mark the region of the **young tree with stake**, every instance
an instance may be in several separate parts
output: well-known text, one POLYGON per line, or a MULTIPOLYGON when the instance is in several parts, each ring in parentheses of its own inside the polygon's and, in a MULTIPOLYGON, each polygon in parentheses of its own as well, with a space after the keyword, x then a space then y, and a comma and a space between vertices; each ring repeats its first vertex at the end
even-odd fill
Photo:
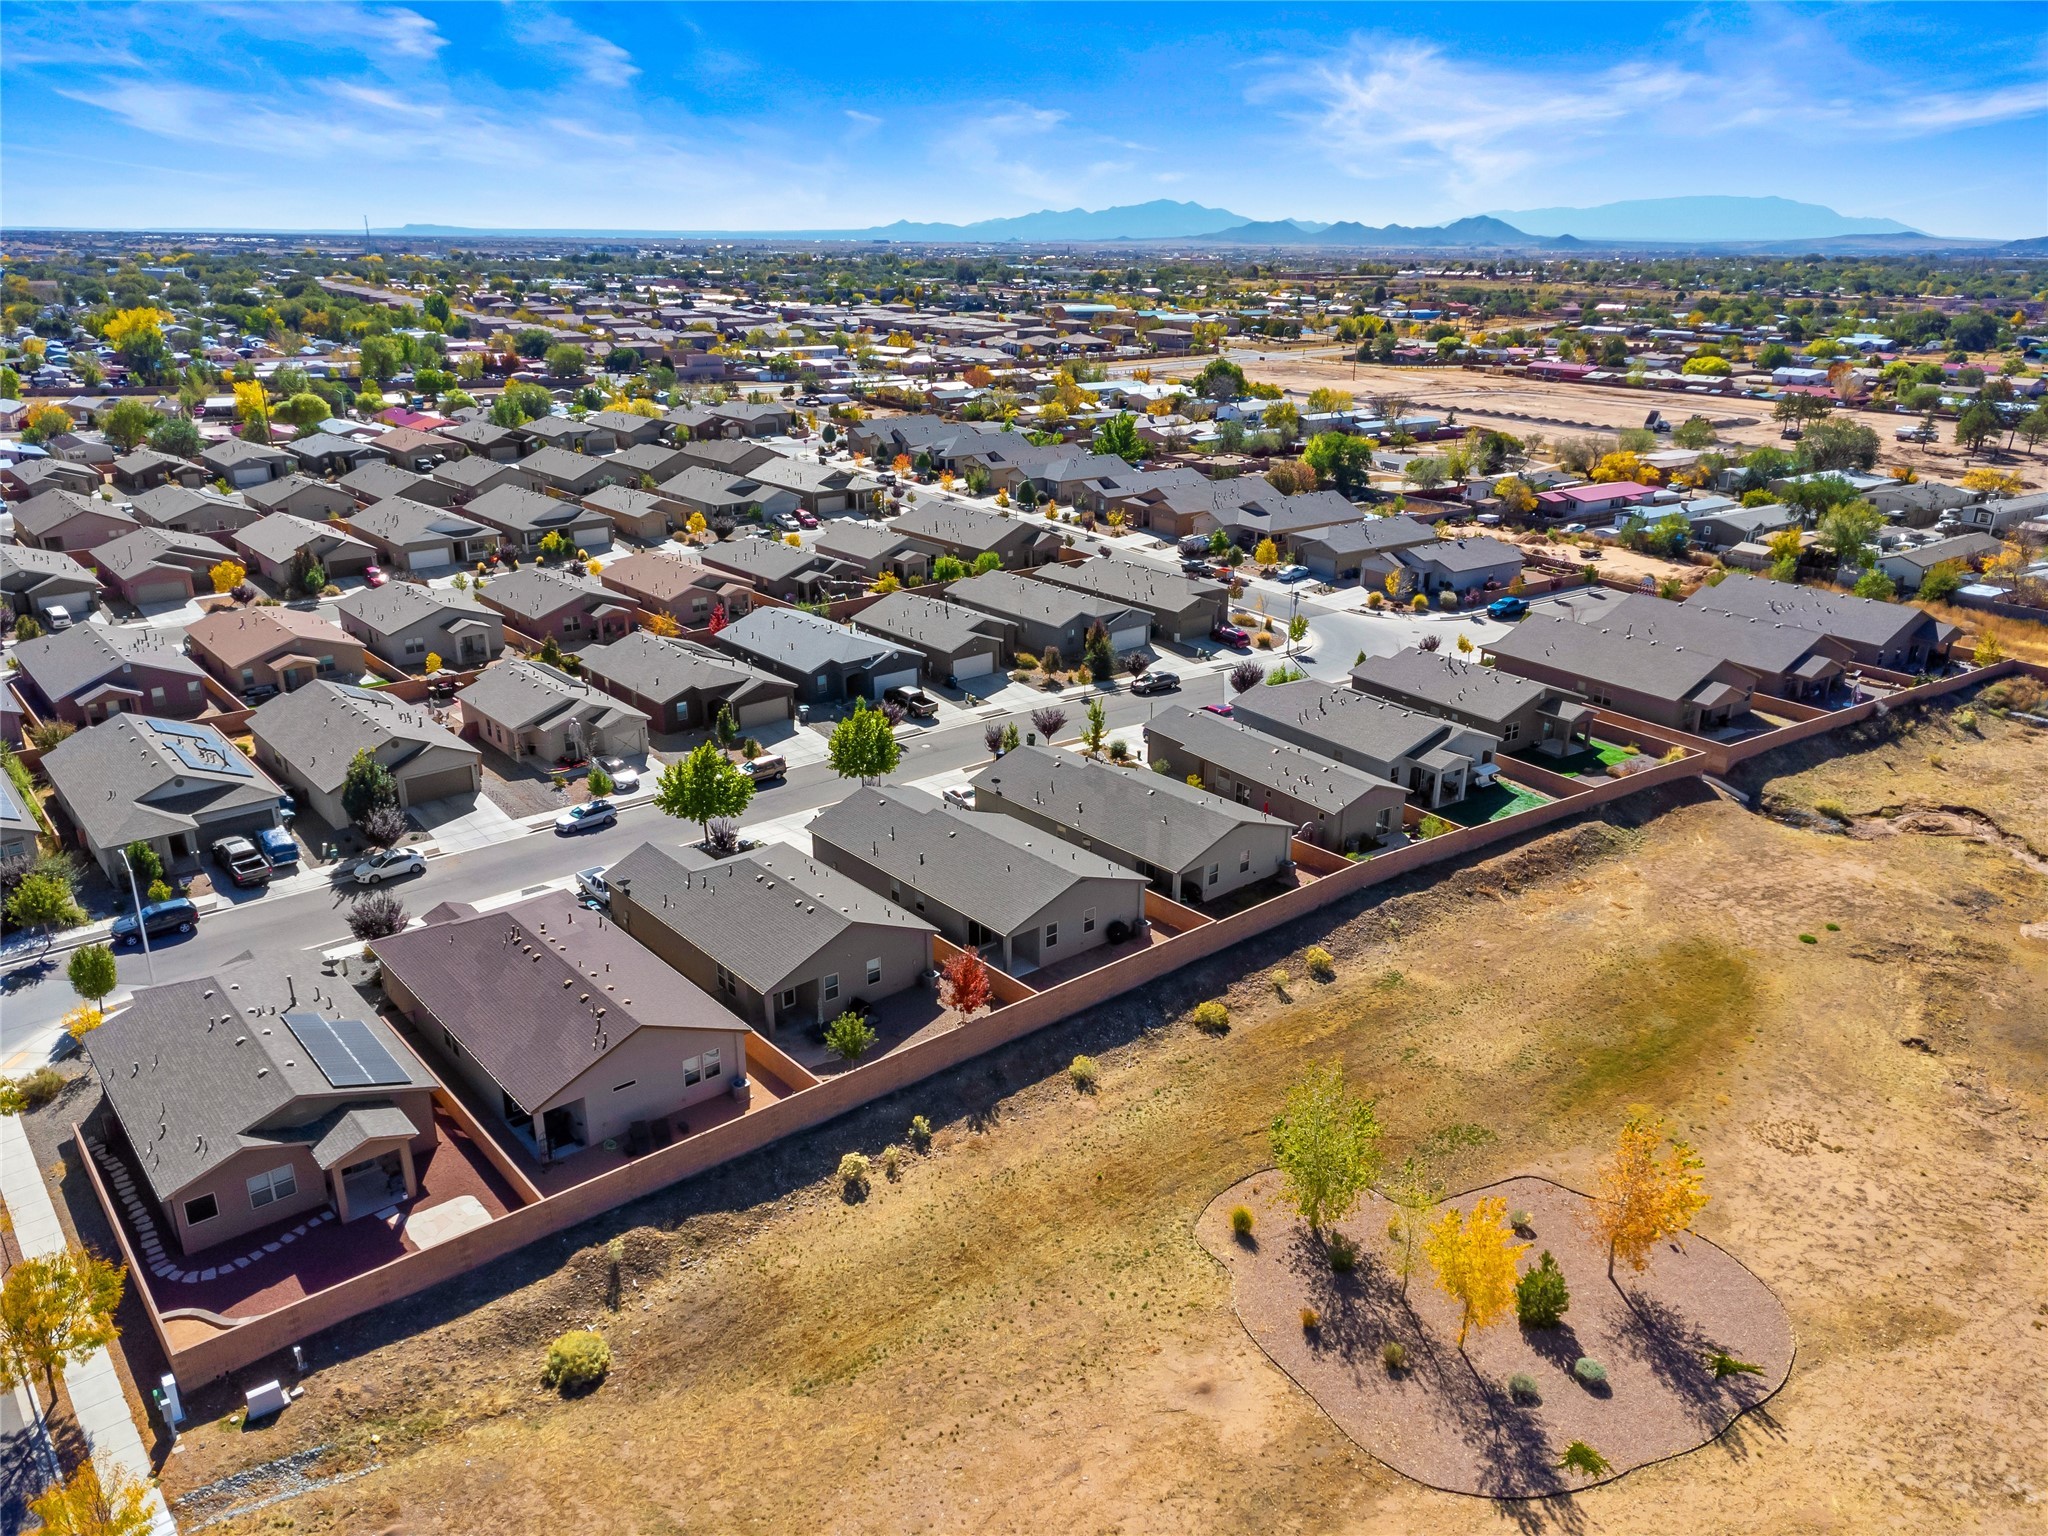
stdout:
POLYGON ((1380 1129, 1373 1101, 1356 1098, 1346 1088, 1340 1066, 1335 1061, 1311 1067, 1289 1092, 1283 1109, 1270 1128, 1271 1154, 1281 1173, 1286 1197, 1319 1238, 1327 1227, 1349 1215, 1378 1172, 1380 1129))
POLYGON ((669 761, 658 780, 653 802, 667 816, 699 822, 706 842, 710 840, 710 824, 713 819, 741 816, 752 799, 755 786, 714 744, 706 741, 684 758, 669 761))
POLYGON ((1675 1138, 1668 1120, 1640 1105, 1632 1110, 1619 1132, 1615 1150, 1599 1171, 1597 1198, 1587 1218, 1591 1231, 1608 1249, 1608 1278, 1614 1282, 1617 1258, 1639 1273, 1646 1268, 1656 1243, 1686 1232, 1709 1198, 1702 1189, 1704 1161, 1689 1144, 1675 1138))

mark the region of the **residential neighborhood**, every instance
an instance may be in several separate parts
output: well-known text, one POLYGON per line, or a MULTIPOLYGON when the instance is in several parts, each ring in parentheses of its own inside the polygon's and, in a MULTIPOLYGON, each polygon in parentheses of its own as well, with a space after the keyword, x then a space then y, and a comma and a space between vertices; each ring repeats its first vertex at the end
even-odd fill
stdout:
POLYGON ((2024 1189, 2040 1135, 2048 761, 2048 301, 2043 275, 2028 33, 1984 17, 1982 85, 1901 44, 1882 70, 1856 51, 1912 22, 1956 48, 1960 22, 1914 4, 1763 45, 1709 14, 1682 40, 1621 8, 1597 47, 1554 6, 1297 19, 1159 8, 1114 51, 1038 5, 843 14, 395 7, 307 3, 282 14, 11 12, 0 361, 0 1532, 655 1530, 1489 1530, 2017 1530, 2042 1496, 2023 1339, 2044 1221, 2024 1189), (1965 120, 2003 147, 1920 165, 1899 146, 1965 120), (1693 193, 1700 133, 1744 181, 1789 195, 1693 193), (1962 168, 1999 179, 1969 235, 1951 209, 1962 168), (1587 208, 1566 166, 1606 159, 1623 185, 1587 208), (907 85, 849 70, 881 52, 928 67, 907 85), (287 52, 346 65, 316 89, 287 52))

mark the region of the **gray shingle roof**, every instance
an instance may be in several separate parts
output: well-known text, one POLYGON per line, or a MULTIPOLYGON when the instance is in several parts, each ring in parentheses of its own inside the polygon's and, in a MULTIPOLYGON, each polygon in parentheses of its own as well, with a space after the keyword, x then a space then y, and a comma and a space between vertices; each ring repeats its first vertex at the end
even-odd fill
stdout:
POLYGON ((231 970, 218 975, 136 991, 129 1005, 92 1032, 85 1043, 98 1075, 154 1193, 167 1200, 249 1146, 286 1145, 301 1138, 286 1130, 264 1133, 257 1129, 299 1098, 341 1099, 355 1105, 388 1108, 394 1087, 432 1088, 437 1081, 392 1031, 351 992, 334 995, 331 981, 296 981, 292 990, 231 970), (408 1077, 405 1084, 349 1089, 331 1085, 282 1019, 295 1006, 328 1018, 358 1019, 408 1077))
POLYGON ((495 911, 438 921, 374 942, 378 959, 517 1103, 537 1109, 641 1029, 745 1031, 746 1025, 605 917, 582 909, 571 892, 553 892, 495 911))
POLYGON ((1311 680, 1248 689, 1233 701, 1234 716, 1253 728, 1290 739, 1308 738, 1350 751, 1370 761, 1390 764, 1428 750, 1455 729, 1449 722, 1380 699, 1311 680))
POLYGON ((135 520, 113 503, 70 490, 58 489, 44 492, 11 508, 17 529, 41 537, 81 516, 96 514, 117 523, 132 524, 135 520))
POLYGON ((963 506, 927 500, 897 516, 890 525, 901 533, 978 553, 994 550, 1021 537, 1025 542, 1034 542, 1041 537, 1050 537, 1035 526, 963 506))
POLYGON ((1762 674, 1789 673, 1812 655, 1818 646, 1834 654, 1836 644, 1817 631, 1785 620, 1735 616, 1703 608, 1692 608, 1648 594, 1620 595, 1601 614, 1584 613, 1581 622, 1596 623, 1627 636, 1667 646, 1713 653, 1762 674))
POLYGON ((43 770, 96 849, 193 830, 200 812, 224 812, 276 803, 281 790, 247 756, 208 726, 124 713, 69 737, 43 759, 43 770), (181 761, 166 743, 173 736, 197 736, 224 768, 216 770, 181 761))
POLYGON ((344 475, 337 482, 342 488, 371 502, 402 496, 427 478, 402 467, 383 460, 372 460, 344 475))
POLYGON ((738 573, 758 582, 779 582, 793 580, 825 565, 825 559, 813 551, 770 540, 742 538, 706 546, 699 557, 706 566, 738 573))
POLYGON ((523 534, 548 531, 566 531, 577 525, 607 525, 607 520, 576 502, 552 497, 514 485, 499 485, 479 495, 463 508, 466 514, 500 528, 512 530, 523 534))
POLYGON ((1471 572, 1509 564, 1519 567, 1523 561, 1520 551, 1503 541, 1483 536, 1459 539, 1434 539, 1428 543, 1411 546, 1401 552, 1406 559, 1427 563, 1449 573, 1471 572))
POLYGON ((424 750, 440 748, 466 758, 479 758, 479 750, 437 723, 423 706, 405 702, 381 690, 317 681, 267 701, 249 720, 249 729, 316 788, 329 793, 340 789, 356 751, 369 751, 395 772, 424 750))
POLYGON ((139 519, 149 524, 162 525, 182 517, 196 510, 219 509, 228 512, 236 522, 254 513, 246 503, 222 497, 210 490, 186 487, 172 483, 135 495, 129 502, 131 512, 139 519))
POLYGON ((973 777, 975 790, 1032 809, 1102 846, 1112 847, 1163 870, 1179 871, 1200 859, 1233 829, 1254 825, 1288 829, 1291 825, 1161 774, 1113 767, 1069 752, 1045 747, 1024 747, 1006 754, 973 777))
POLYGON ((1604 622, 1575 623, 1568 616, 1531 613, 1506 635, 1488 642, 1486 648, 1498 657, 1511 661, 1522 659, 1667 701, 1684 700, 1705 682, 1726 658, 1716 650, 1651 644, 1646 639, 1604 622))
POLYGON ((317 540, 326 548, 352 548, 367 557, 373 552, 368 543, 339 527, 286 513, 275 513, 258 520, 236 534, 237 543, 252 552, 280 564, 289 564, 301 550, 317 540))
POLYGON ((853 621, 860 627, 891 640, 948 653, 1000 649, 1000 637, 989 631, 999 627, 998 622, 980 611, 915 593, 899 592, 889 594, 862 610, 853 621))
POLYGON ((625 610, 631 605, 619 594, 604 587, 596 581, 541 567, 530 567, 492 578, 481 594, 486 605, 527 620, 541 620, 572 606, 587 614, 606 608, 625 610))
POLYGON ((109 626, 78 623, 65 631, 18 643, 11 654, 22 672, 48 700, 67 699, 132 663, 165 672, 202 679, 204 671, 184 654, 175 636, 147 625, 109 626))
POLYGON ((234 551, 210 537, 151 527, 134 531, 95 548, 91 554, 101 569, 124 581, 134 581, 156 566, 176 566, 189 570, 200 565, 207 567, 234 559, 234 551))
POLYGON ((1353 687, 1361 692, 1405 699, 1426 711, 1453 710, 1461 715, 1500 724, 1533 702, 1559 693, 1555 687, 1454 656, 1411 648, 1389 657, 1368 656, 1352 669, 1353 687))
POLYGON ((893 643, 858 633, 840 623, 794 608, 758 608, 719 631, 717 642, 741 652, 806 673, 829 663, 855 668, 898 661, 907 668, 921 665, 920 654, 893 643))
POLYGON ((456 696, 466 711, 474 711, 512 729, 559 720, 571 715, 598 727, 630 719, 647 720, 646 713, 615 699, 589 683, 537 662, 513 661, 491 666, 469 687, 456 696))
POLYGON ((834 522, 811 546, 821 553, 852 562, 880 561, 890 558, 912 545, 909 536, 889 525, 842 519, 834 522))
POLYGON ((1841 595, 1740 574, 1731 574, 1716 585, 1700 587, 1685 600, 1685 605, 1737 615, 1785 622, 1880 649, 1892 649, 1917 627, 1936 624, 1930 615, 1912 606, 1841 595))
POLYGON ((1146 725, 1239 780, 1278 792, 1327 814, 1338 813, 1377 791, 1402 792, 1392 781, 1337 762, 1215 714, 1174 705, 1159 710, 1146 725))
POLYGON ((788 847, 767 848, 715 863, 686 861, 670 851, 647 842, 609 869, 607 881, 626 890, 632 902, 759 992, 769 992, 821 950, 858 926, 881 926, 931 934, 932 926, 814 859, 788 847))
POLYGON ((1013 572, 997 570, 956 582, 948 590, 948 600, 1003 618, 1036 623, 1059 629, 1086 628, 1100 621, 1110 631, 1150 626, 1146 614, 1086 590, 1045 582, 1013 572))
POLYGON ((357 620, 378 635, 391 635, 425 618, 436 618, 445 626, 467 620, 491 624, 502 623, 502 617, 473 598, 450 590, 429 588, 414 582, 393 581, 380 588, 361 588, 337 604, 337 611, 357 620))
POLYGON ((1192 579, 1136 559, 1102 558, 1073 563, 1056 563, 1034 568, 1033 578, 1148 610, 1179 613, 1202 604, 1219 604, 1227 597, 1227 588, 1219 582, 1192 579))
POLYGON ((102 585, 95 574, 63 552, 38 549, 14 544, 0 544, 0 589, 12 594, 37 596, 68 591, 97 591, 102 585))
POLYGON ((1437 536, 1432 528, 1409 516, 1396 515, 1384 517, 1367 517, 1351 522, 1318 528, 1295 535, 1297 543, 1327 550, 1334 555, 1360 555, 1397 550, 1437 542, 1437 536))
POLYGON ((494 532, 487 525, 462 513, 400 498, 393 498, 349 514, 349 522, 362 532, 401 548, 445 542, 449 540, 479 537, 494 532))
POLYGON ((794 685, 707 647, 683 640, 660 637, 645 631, 637 631, 611 644, 589 647, 578 653, 584 675, 648 699, 668 701, 692 691, 714 691, 738 701, 774 694, 788 695, 794 685))
POLYGON ((916 789, 887 786, 860 790, 821 812, 808 827, 815 842, 822 838, 912 889, 1002 934, 1015 932, 1084 879, 1105 879, 1144 884, 1143 876, 1007 815, 963 810, 916 789))
MULTIPOLYGON (((326 1171, 339 1166, 365 1145, 376 1140, 413 1137, 419 1132, 409 1117, 394 1105, 369 1106, 345 1111, 329 1125, 313 1144, 312 1153, 316 1165, 326 1171)), ((322 1125, 331 1117, 323 1117, 322 1125)))

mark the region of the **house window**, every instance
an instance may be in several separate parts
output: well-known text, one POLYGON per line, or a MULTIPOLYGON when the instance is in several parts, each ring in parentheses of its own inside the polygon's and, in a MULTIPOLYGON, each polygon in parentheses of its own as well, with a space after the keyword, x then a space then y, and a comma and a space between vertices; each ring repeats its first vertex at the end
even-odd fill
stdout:
POLYGON ((202 690, 202 686, 199 681, 193 680, 187 682, 186 689, 188 697, 196 697, 200 695, 202 690))
POLYGON ((1502 739, 1504 744, 1512 743, 1519 739, 1521 732, 1521 725, 1517 722, 1509 722, 1504 727, 1502 739))
POLYGON ((423 654, 426 649, 426 642, 419 638, 408 638, 404 644, 404 654, 408 656, 423 654))
POLYGON ((735 980, 725 967, 719 965, 716 969, 716 985, 718 990, 728 996, 736 997, 738 989, 735 980))
POLYGON ((865 966, 866 981, 868 985, 876 985, 880 983, 882 978, 882 961, 878 958, 868 959, 865 966))
POLYGON ((794 988, 784 989, 780 994, 780 1007, 785 1010, 794 1008, 797 1000, 797 994, 794 988))
POLYGON ((1220 872, 1220 865, 1213 864, 1207 867, 1206 878, 1206 884, 1213 885, 1218 884, 1220 872))
POLYGON ((699 1055, 684 1059, 683 1065, 685 1082, 686 1086, 696 1084, 702 1080, 702 1059, 699 1055))
POLYGON ((1092 908, 1086 908, 1083 915, 1083 930, 1084 934, 1093 932, 1097 926, 1096 909, 1092 908))
POLYGON ((563 620, 562 629, 564 633, 574 633, 580 629, 580 618, 574 614, 563 620))
POLYGON ((1240 856, 1240 873, 1247 873, 1251 867, 1251 855, 1249 850, 1243 850, 1240 856))
POLYGON ((217 1197, 211 1193, 187 1201, 184 1206, 185 1222, 188 1227, 197 1226, 213 1219, 218 1215, 217 1197))
POLYGON ((443 1031, 444 1047, 453 1059, 460 1059, 462 1053, 459 1043, 452 1033, 444 1026, 443 1031))
POLYGON ((1058 946, 1058 923, 1050 923, 1045 927, 1044 938, 1044 947, 1048 949, 1058 946))
POLYGON ((1391 819, 1391 812, 1385 808, 1378 812, 1376 823, 1376 832, 1382 834, 1390 831, 1391 819))
POLYGON ((703 1054, 703 1075, 706 1082, 719 1077, 721 1064, 720 1051, 711 1049, 703 1054))
POLYGON ((839 995, 839 977, 837 973, 830 973, 823 979, 823 998, 827 1001, 835 1000, 839 995))
POLYGON ((241 681, 246 686, 255 683, 255 673, 253 668, 245 667, 240 670, 241 681))
POLYGON ((164 704, 166 700, 166 690, 162 687, 151 687, 150 698, 152 703, 158 705, 164 704))
POLYGON ((296 1192, 296 1179, 294 1169, 289 1165, 284 1165, 250 1178, 246 1180, 251 1206, 257 1208, 292 1197, 296 1192))

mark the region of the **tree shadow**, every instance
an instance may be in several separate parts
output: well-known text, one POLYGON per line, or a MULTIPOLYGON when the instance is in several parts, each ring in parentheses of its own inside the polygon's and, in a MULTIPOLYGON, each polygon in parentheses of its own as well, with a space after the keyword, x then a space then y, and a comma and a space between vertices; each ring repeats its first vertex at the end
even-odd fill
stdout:
POLYGON ((1573 1326, 1568 1322, 1561 1322, 1555 1326, 1539 1327, 1527 1324, 1518 1324, 1522 1339, 1539 1358, 1568 1375, 1572 1366, 1585 1352, 1573 1326))
POLYGON ((1768 1396, 1770 1389, 1763 1376, 1745 1374, 1716 1379, 1707 1361, 1718 1346, 1671 1305, 1651 1296, 1623 1290, 1628 1307, 1617 1316, 1616 1341, 1647 1366, 1666 1395, 1679 1406, 1703 1436, 1716 1435, 1729 1419, 1768 1396))

